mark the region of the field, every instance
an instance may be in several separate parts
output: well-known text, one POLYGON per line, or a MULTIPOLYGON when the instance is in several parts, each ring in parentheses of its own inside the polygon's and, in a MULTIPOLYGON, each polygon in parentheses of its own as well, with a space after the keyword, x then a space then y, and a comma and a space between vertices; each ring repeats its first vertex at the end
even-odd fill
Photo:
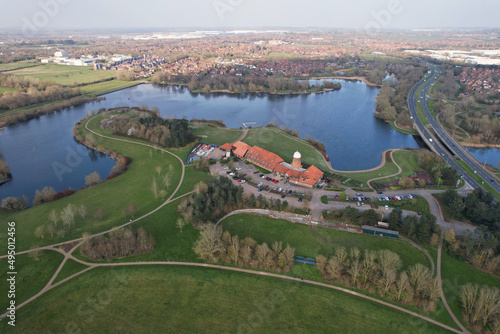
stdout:
POLYGON ((353 247, 359 248, 362 253, 366 250, 375 250, 388 249, 399 254, 402 260, 404 269, 416 263, 421 263, 428 265, 427 261, 424 255, 414 248, 404 243, 394 240, 324 228, 315 228, 308 226, 299 224, 295 224, 288 221, 248 214, 240 214, 229 217, 223 221, 223 229, 228 231, 233 235, 238 235, 240 239, 248 236, 254 238, 258 243, 266 242, 269 246, 275 241, 281 241, 285 244, 288 243, 296 249, 296 255, 304 256, 313 258, 320 254, 328 257, 334 254, 336 247, 343 246, 349 249, 353 247))
POLYGON ((61 270, 53 282, 54 284, 70 276, 87 268, 87 266, 77 262, 71 259, 68 259, 63 266, 61 270))
POLYGON ((494 287, 500 287, 500 278, 488 274, 476 269, 471 265, 450 256, 445 252, 443 250, 442 257, 442 270, 443 288, 445 295, 450 307, 458 319, 462 319, 461 312, 461 307, 459 298, 460 294, 460 287, 470 282, 481 286, 486 285, 494 287))
MULTIPOLYGON (((156 166, 162 166, 164 173, 170 164, 175 168, 172 177, 172 185, 168 190, 168 195, 172 193, 179 181, 181 172, 180 163, 177 159, 168 154, 152 151, 151 158, 147 147, 104 139, 100 144, 104 147, 109 147, 133 159, 132 163, 123 175, 93 187, 82 190, 71 196, 54 202, 31 208, 22 212, 14 213, 0 212, 0 219, 4 228, 7 221, 23 222, 16 229, 18 239, 17 250, 30 249, 35 245, 45 245, 81 237, 83 232, 98 232, 123 223, 125 221, 121 217, 121 210, 130 203, 134 203, 137 208, 136 218, 137 217, 159 206, 162 202, 161 197, 156 201, 150 189, 156 166), (60 213, 69 203, 77 205, 84 204, 89 212, 85 221, 77 217, 74 225, 64 238, 55 236, 42 239, 35 238, 33 231, 38 226, 49 222, 48 218, 49 212, 53 209, 60 213), (93 217, 95 212, 101 205, 104 209, 104 216, 102 220, 93 217)), ((4 248, 7 240, 2 238, 0 243, 4 248)), ((98 121, 101 116, 97 116, 92 122, 98 121)), ((161 182, 157 175, 157 181, 161 182)), ((103 179, 107 176, 102 174, 103 179)), ((80 130, 85 134, 85 130, 80 130)))
POLYGON ((360 181, 366 185, 367 181, 374 178, 382 177, 392 175, 397 173, 398 169, 396 165, 392 162, 386 160, 385 164, 381 168, 369 171, 364 172, 344 173, 339 173, 347 177, 352 178, 360 181))
POLYGON ((422 169, 418 165, 417 159, 417 155, 416 151, 398 150, 393 153, 394 161, 402 168, 402 172, 396 176, 384 179, 377 180, 376 183, 384 183, 393 181, 397 179, 415 174, 417 169, 422 169))
POLYGON ((17 69, 27 67, 39 66, 40 64, 32 62, 28 62, 22 61, 21 62, 17 62, 11 63, 0 64, 0 72, 4 71, 8 71, 17 69))
POLYGON ((270 151, 278 155, 287 162, 291 163, 293 155, 297 150, 302 154, 302 162, 309 164, 313 164, 317 167, 325 170, 329 169, 324 160, 321 154, 316 151, 307 141, 290 135, 280 130, 270 127, 261 127, 257 128, 249 129, 248 135, 242 141, 252 146, 257 146, 270 151))
MULTIPOLYGON (((63 255, 53 251, 45 251, 40 252, 38 262, 27 254, 17 255, 15 261, 15 268, 18 273, 16 277, 16 303, 18 304, 30 298, 40 291, 48 282, 51 277, 55 272, 63 259, 63 255)), ((0 273, 0 297, 0 307, 3 311, 7 308, 9 300, 7 297, 9 289, 9 285, 7 281, 8 276, 8 263, 6 258, 0 260, 0 267, 2 270, 0 273)))
POLYGON ((81 87, 83 93, 96 96, 106 94, 111 92, 138 85, 140 84, 140 82, 128 81, 110 80, 112 81, 100 82, 102 83, 91 84, 81 87))
POLYGON ((197 122, 189 124, 192 126, 192 133, 196 136, 202 137, 201 142, 206 143, 218 145, 222 145, 226 143, 234 143, 242 135, 243 131, 238 129, 224 128, 213 124, 207 123, 200 123, 197 122))
POLYGON ((283 280, 208 269, 155 266, 111 269, 103 268, 94 269, 51 291, 18 311, 16 327, 7 326, 6 321, 0 322, 0 331, 4 333, 36 333, 41 328, 55 332, 65 332, 69 328, 86 333, 108 332, 125 333, 138 333, 147 328, 148 332, 157 333, 173 332, 186 333, 256 332, 261 333, 294 332, 326 332, 359 333, 367 330, 371 333, 387 333, 388 329, 392 332, 416 332, 423 329, 427 333, 445 333, 445 330, 420 320, 340 292, 283 280))
POLYGON ((112 71, 96 71, 90 66, 71 66, 52 64, 35 66, 34 68, 28 68, 11 71, 10 74, 17 76, 25 76, 37 78, 42 80, 46 79, 51 80, 60 85, 67 86, 75 84, 85 84, 97 81, 116 77, 116 72, 112 71))

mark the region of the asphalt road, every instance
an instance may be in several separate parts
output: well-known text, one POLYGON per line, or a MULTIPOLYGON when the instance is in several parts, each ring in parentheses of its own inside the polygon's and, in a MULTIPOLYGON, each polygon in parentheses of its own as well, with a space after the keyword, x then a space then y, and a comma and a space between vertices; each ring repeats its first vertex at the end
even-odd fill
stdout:
POLYGON ((439 68, 432 66, 430 76, 423 79, 412 88, 409 95, 408 101, 410 113, 416 125, 423 134, 428 145, 432 146, 433 150, 442 156, 449 165, 456 170, 459 175, 474 189, 481 188, 486 191, 482 186, 468 175, 453 159, 449 154, 449 152, 439 145, 427 129, 418 118, 416 110, 418 101, 420 98, 425 115, 435 132, 448 147, 453 150, 455 154, 471 168, 482 178, 492 186, 495 190, 500 192, 500 186, 497 182, 493 181, 491 176, 487 173, 472 159, 465 153, 465 149, 452 139, 440 126, 432 116, 427 105, 427 90, 433 86, 440 74, 439 68), (415 96, 416 90, 424 82, 426 83, 422 90, 420 96, 415 96))

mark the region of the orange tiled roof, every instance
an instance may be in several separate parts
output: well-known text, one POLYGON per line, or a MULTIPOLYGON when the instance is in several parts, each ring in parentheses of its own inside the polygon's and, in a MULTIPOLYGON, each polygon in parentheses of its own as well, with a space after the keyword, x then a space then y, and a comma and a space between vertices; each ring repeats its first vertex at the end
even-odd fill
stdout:
POLYGON ((284 161, 282 158, 275 154, 259 147, 255 146, 250 148, 246 154, 245 158, 254 163, 264 166, 269 169, 273 171, 276 165, 284 161))
POLYGON ((245 155, 250 148, 250 146, 240 141, 239 141, 234 144, 233 145, 233 153, 238 156, 245 156, 245 155))
POLYGON ((225 144, 221 146, 220 145, 220 149, 222 149, 228 151, 232 150, 232 146, 233 147, 231 144, 227 143, 225 144))

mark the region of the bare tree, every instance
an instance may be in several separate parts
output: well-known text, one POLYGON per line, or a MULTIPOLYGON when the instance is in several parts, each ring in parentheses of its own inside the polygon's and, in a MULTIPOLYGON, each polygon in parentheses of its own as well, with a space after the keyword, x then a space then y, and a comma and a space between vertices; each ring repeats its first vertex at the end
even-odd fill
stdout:
POLYGON ((326 266, 328 262, 328 259, 324 256, 320 254, 316 258, 316 264, 318 269, 323 276, 327 275, 326 274, 326 266))
POLYGON ((74 205, 70 203, 64 208, 61 214, 61 219, 64 225, 67 225, 69 228, 74 222, 74 216, 75 210, 74 205))
POLYGON ((177 227, 179 228, 181 233, 182 233, 182 229, 184 228, 187 223, 182 217, 179 217, 176 222, 177 227))
POLYGON ((293 248, 287 243, 287 245, 284 250, 283 252, 285 256, 288 263, 288 265, 292 265, 295 257, 295 249, 293 248))
POLYGON ((339 260, 335 257, 331 257, 328 261, 326 267, 326 275, 327 279, 334 280, 335 280, 341 275, 342 265, 337 261, 339 260))
POLYGON ((391 269, 386 270, 381 279, 380 282, 383 294, 385 295, 396 281, 396 274, 394 270, 390 268, 391 269))
POLYGON ((244 264, 249 264, 252 258, 252 248, 248 245, 246 245, 242 247, 240 251, 240 256, 244 264))
POLYGON ((56 226, 52 224, 48 224, 46 227, 46 232, 50 234, 51 237, 53 237, 56 232, 56 226))
POLYGON ((260 264, 264 265, 266 257, 270 251, 269 247, 268 247, 267 243, 263 243, 262 245, 257 245, 256 250, 256 257, 260 264))
POLYGON ((161 176, 162 167, 161 166, 157 166, 155 169, 159 177, 161 176))
POLYGON ((237 235, 231 237, 229 246, 228 250, 229 254, 236 266, 238 266, 239 255, 240 247, 240 243, 239 239, 237 235))
POLYGON ((129 203, 131 204, 128 204, 127 208, 128 214, 130 214, 133 219, 134 217, 135 212, 136 214, 137 209, 136 205, 133 203, 129 203))
POLYGON ((85 205, 84 204, 80 204, 77 208, 78 213, 82 218, 84 220, 87 214, 87 209, 85 205))
POLYGON ((38 261, 39 259, 40 254, 40 250, 34 250, 29 253, 29 255, 32 259, 33 258, 34 261, 38 261))
POLYGON ((169 174, 165 174, 165 176, 163 178, 163 182, 164 186, 168 189, 167 190, 170 188, 171 184, 171 178, 169 174))
POLYGON ((359 261, 359 259, 354 259, 356 260, 353 260, 347 272, 351 277, 352 284, 354 285, 357 283, 361 270, 362 267, 359 261))
POLYGON ((44 225, 41 225, 37 227, 34 232, 35 236, 42 239, 44 238, 46 230, 44 225))
POLYGON ((155 176, 154 178, 153 176, 152 186, 151 184, 151 190, 155 198, 156 201, 158 198, 158 186, 156 180, 155 176))
POLYGON ((404 293, 407 292, 410 287, 407 273, 404 271, 402 272, 401 272, 397 281, 396 282, 396 298, 398 301, 401 300, 404 293))
POLYGON ((102 180, 99 174, 96 171, 86 176, 85 177, 85 182, 88 187, 92 186, 102 182, 102 180))
POLYGON ((195 247, 195 251, 202 259, 207 260, 211 262, 216 262, 218 257, 220 253, 223 248, 222 239, 221 241, 222 231, 221 227, 214 224, 207 224, 200 234, 200 237, 195 247))
POLYGON ((58 221, 59 221, 59 218, 55 209, 52 209, 49 214, 49 218, 54 224, 54 226, 56 226, 58 221))
POLYGON ((388 250, 381 250, 377 252, 379 264, 379 268, 382 274, 382 276, 386 276, 388 271, 393 270, 391 271, 397 272, 400 268, 402 264, 399 255, 395 253, 388 250))

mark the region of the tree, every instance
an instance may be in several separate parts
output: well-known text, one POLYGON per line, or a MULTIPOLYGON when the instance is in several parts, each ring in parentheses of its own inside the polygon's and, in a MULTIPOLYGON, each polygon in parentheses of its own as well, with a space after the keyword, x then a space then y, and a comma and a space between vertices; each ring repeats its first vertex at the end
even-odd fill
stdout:
POLYGON ((162 167, 161 166, 157 166, 155 169, 158 174, 159 178, 161 175, 162 167))
POLYGON ((407 273, 404 271, 402 272, 401 272, 396 282, 396 298, 398 301, 402 299, 403 293, 407 292, 410 287, 409 281, 407 273))
POLYGON ((176 222, 177 227, 179 228, 181 233, 182 233, 182 230, 187 223, 183 218, 179 217, 176 222))
POLYGON ((354 285, 357 283, 361 270, 362 267, 358 259, 355 259, 351 264, 347 272, 351 277, 352 284, 354 285))
POLYGON ((267 243, 263 243, 262 245, 257 245, 256 250, 256 255, 257 259, 261 265, 264 265, 265 261, 266 258, 270 251, 269 247, 268 247, 267 243))
POLYGON ((44 238, 46 230, 44 225, 41 225, 37 227, 34 232, 35 236, 42 239, 44 238))
POLYGON ((130 203, 129 205, 128 203, 127 210, 128 214, 130 214, 133 220, 134 217, 135 212, 136 214, 137 209, 136 205, 134 203, 130 203))
POLYGON ((82 218, 84 221, 86 214, 87 216, 87 209, 85 205, 84 204, 80 204, 77 208, 78 213, 82 218))
POLYGON ((321 274, 321 275, 325 276, 326 274, 326 266, 328 262, 328 259, 324 256, 320 254, 316 258, 316 263, 317 267, 321 274))
POLYGON ((54 224, 54 226, 56 226, 58 221, 59 221, 59 218, 55 209, 52 209, 49 214, 49 218, 54 224))
POLYGON ((150 188, 155 198, 156 201, 158 198, 158 186, 156 180, 156 179, 154 176, 153 179, 152 183, 151 188, 150 188))
POLYGON ((56 226, 52 224, 48 224, 46 227, 46 232, 50 234, 51 237, 53 237, 56 232, 56 226))
POLYGON ((208 224, 200 233, 200 237, 195 246, 194 251, 204 260, 211 262, 216 262, 223 248, 222 239, 221 241, 222 233, 222 228, 213 224, 208 224))
POLYGON ((19 211, 23 210, 27 207, 26 206, 23 201, 19 198, 15 197, 7 197, 2 200, 2 201, 0 205, 0 209, 2 209, 8 211, 19 211))
POLYGON ((228 251, 229 254, 236 266, 238 266, 239 254, 240 248, 240 244, 239 239, 237 235, 231 237, 229 246, 228 251))
POLYGON ((64 208, 61 214, 61 219, 64 225, 67 225, 69 228, 74 223, 74 219, 75 209, 74 205, 70 203, 64 208))
POLYGON ((86 185, 90 187, 102 182, 102 180, 100 176, 97 171, 94 172, 86 176, 85 177, 85 181, 86 185))
POLYGON ((389 224, 389 228, 393 230, 397 230, 399 231, 401 227, 402 215, 402 211, 400 210, 392 210, 389 214, 387 221, 389 224))
POLYGON ((29 253, 29 255, 32 259, 33 258, 34 261, 38 261, 39 259, 40 254, 40 250, 34 250, 29 253))

